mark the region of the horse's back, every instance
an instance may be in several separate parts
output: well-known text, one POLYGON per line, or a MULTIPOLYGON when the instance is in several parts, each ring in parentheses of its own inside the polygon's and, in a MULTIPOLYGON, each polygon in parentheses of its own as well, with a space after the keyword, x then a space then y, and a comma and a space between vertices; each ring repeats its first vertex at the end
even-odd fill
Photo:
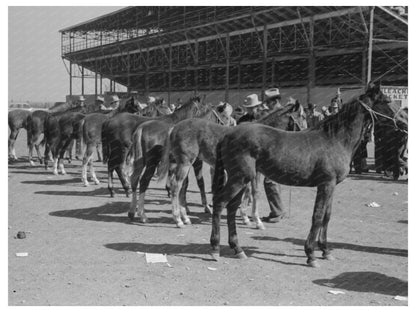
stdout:
POLYGON ((352 156, 346 154, 344 149, 340 148, 318 131, 310 131, 290 132, 258 124, 241 124, 225 136, 221 146, 226 163, 232 167, 233 163, 254 158, 257 170, 279 183, 288 185, 315 186, 324 181, 335 179, 339 182, 345 178, 347 169, 343 164, 348 162, 347 158, 352 156))
POLYGON ((20 109, 16 109, 8 112, 8 123, 11 130, 16 130, 22 128, 27 128, 27 119, 31 114, 31 112, 27 110, 20 109))

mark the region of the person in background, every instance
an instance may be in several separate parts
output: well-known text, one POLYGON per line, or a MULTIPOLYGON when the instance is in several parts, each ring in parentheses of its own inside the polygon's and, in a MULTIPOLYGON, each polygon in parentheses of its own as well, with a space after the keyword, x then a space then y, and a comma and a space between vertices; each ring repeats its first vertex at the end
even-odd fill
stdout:
POLYGON ((341 92, 339 87, 337 90, 336 96, 331 100, 331 104, 329 108, 330 113, 333 114, 338 113, 338 112, 341 108, 343 104, 343 102, 341 98, 341 92))
MULTIPOLYGON (((263 183, 267 199, 269 203, 270 208, 270 212, 268 216, 262 218, 262 221, 267 222, 274 223, 278 222, 285 217, 284 207, 280 195, 280 187, 278 184, 267 178, 265 178, 263 183)), ((252 122, 256 120, 256 116, 258 107, 263 103, 258 100, 257 94, 253 94, 246 97, 244 106, 248 112, 240 118, 237 123, 238 124, 245 122, 252 122)), ((249 189, 250 188, 246 188, 243 197, 243 205, 248 206, 250 202, 248 199, 250 198, 249 189)), ((276 92, 274 89, 273 94, 269 93, 267 94, 272 95, 269 99, 271 102, 278 98, 276 92)), ((277 108, 272 103, 272 104, 272 111, 277 108)))
POLYGON ((169 107, 172 113, 177 109, 176 105, 177 104, 173 102, 169 104, 169 107))
POLYGON ((258 116, 259 107, 262 103, 262 102, 258 100, 258 95, 256 94, 251 94, 246 97, 243 106, 246 111, 246 113, 237 121, 237 125, 243 122, 250 122, 255 121, 257 116, 258 116))
POLYGON ((81 95, 76 98, 76 99, 73 103, 72 107, 74 108, 76 107, 80 107, 85 108, 85 97, 81 95))
POLYGON ((281 103, 281 97, 280 92, 278 88, 271 88, 265 91, 265 102, 269 110, 268 113, 271 113, 283 107, 281 103))
POLYGON ((219 114, 219 116, 221 120, 225 126, 236 126, 237 124, 236 120, 231 116, 233 112, 233 110, 232 106, 228 103, 224 102, 220 102, 218 106, 217 105, 217 110, 219 114))
POLYGON ((100 106, 101 110, 106 111, 110 111, 114 110, 118 108, 120 104, 120 100, 118 96, 116 95, 112 95, 111 98, 110 102, 110 106, 109 107, 105 107, 105 105, 103 104, 100 106))
POLYGON ((318 111, 316 109, 316 105, 311 103, 309 103, 308 106, 308 108, 306 116, 307 120, 307 124, 308 128, 316 126, 316 125, 324 119, 324 115, 318 111))
POLYGON ((331 114, 328 109, 328 107, 324 106, 322 106, 321 111, 324 117, 325 118, 331 115, 331 114))
POLYGON ((101 110, 102 105, 104 105, 104 97, 100 96, 97 96, 97 97, 94 104, 89 107, 89 111, 87 112, 96 112, 100 110, 101 110))

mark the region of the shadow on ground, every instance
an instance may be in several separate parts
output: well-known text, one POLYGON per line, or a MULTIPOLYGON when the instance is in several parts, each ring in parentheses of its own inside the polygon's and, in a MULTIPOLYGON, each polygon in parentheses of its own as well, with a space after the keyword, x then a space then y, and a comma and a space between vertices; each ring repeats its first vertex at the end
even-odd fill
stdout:
MULTIPOLYGON (((367 246, 336 242, 328 242, 330 249, 346 249, 355 251, 372 253, 389 255, 396 256, 404 257, 408 257, 408 250, 404 249, 387 248, 379 247, 367 246)), ((251 237, 255 240, 263 240, 276 241, 289 242, 295 245, 304 246, 305 241, 304 239, 290 238, 286 238, 282 239, 274 237, 264 236, 258 236, 256 237, 251 237)))
POLYGON ((406 296, 408 295, 408 282, 376 272, 365 272, 345 272, 331 279, 322 279, 314 280, 313 283, 323 286, 334 288, 342 289, 350 291, 379 293, 379 294, 395 296, 397 295, 406 296))

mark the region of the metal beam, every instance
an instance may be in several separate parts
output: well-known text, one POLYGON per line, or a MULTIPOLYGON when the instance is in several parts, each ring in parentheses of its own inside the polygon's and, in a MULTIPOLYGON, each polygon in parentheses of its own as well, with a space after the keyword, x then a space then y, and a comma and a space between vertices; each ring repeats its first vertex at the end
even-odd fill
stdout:
POLYGON ((369 33, 368 44, 368 55, 367 62, 368 60, 367 71, 367 79, 366 83, 368 84, 371 80, 372 66, 372 62, 373 42, 373 37, 374 17, 374 7, 372 7, 370 11, 369 33))
MULTIPOLYGON (((362 12, 360 10, 365 10, 368 8, 356 7, 352 8, 311 16, 300 19, 300 18, 292 20, 280 22, 272 24, 267 25, 268 30, 297 24, 304 22, 310 22, 312 19, 316 21, 333 17, 341 16, 349 14, 362 12)), ((229 37, 250 33, 257 31, 263 31, 265 26, 259 26, 255 27, 229 32, 229 37)), ((212 40, 220 38, 225 38, 228 34, 217 34, 199 38, 198 39, 199 42, 212 40)), ((85 62, 92 61, 96 59, 102 59, 119 56, 122 53, 117 53, 110 55, 104 55, 100 57, 95 57, 89 58, 82 61, 85 62)), ((169 44, 164 44, 147 48, 151 51, 156 49, 165 48, 169 47, 169 44)), ((171 46, 177 46, 184 45, 188 44, 188 40, 172 43, 171 46)), ((142 49, 136 49, 129 52, 132 54, 137 53, 142 49)), ((144 38, 138 38, 138 42, 139 41, 144 38)), ((102 50, 102 47, 97 48, 102 50)))

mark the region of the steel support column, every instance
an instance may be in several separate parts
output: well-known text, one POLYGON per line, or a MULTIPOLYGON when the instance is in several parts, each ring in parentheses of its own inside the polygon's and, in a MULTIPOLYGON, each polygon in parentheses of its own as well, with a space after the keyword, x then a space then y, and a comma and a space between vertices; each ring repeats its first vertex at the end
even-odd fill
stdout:
POLYGON ((72 77, 73 79, 72 74, 72 61, 70 61, 69 64, 69 73, 70 79, 69 83, 70 81, 69 91, 69 95, 72 96, 72 77))
POLYGON ((307 103, 311 103, 311 89, 315 87, 315 69, 316 61, 314 53, 314 21, 312 18, 309 24, 310 27, 309 32, 309 53, 308 70, 308 74, 307 95, 307 103))
POLYGON ((373 38, 374 18, 374 6, 372 6, 370 12, 370 18, 369 29, 368 48, 368 55, 367 78, 367 85, 371 80, 372 76, 372 58, 373 42, 373 38))
POLYGON ((81 94, 84 95, 84 67, 81 67, 81 94))
POLYGON ((267 24, 265 24, 263 30, 263 57, 262 76, 262 86, 261 99, 264 100, 264 91, 266 90, 267 70, 267 59, 268 39, 268 35, 267 24))
POLYGON ((225 101, 228 102, 229 100, 229 73, 230 59, 229 55, 230 43, 230 37, 228 33, 227 32, 226 41, 226 45, 225 49, 226 57, 226 76, 225 101))

